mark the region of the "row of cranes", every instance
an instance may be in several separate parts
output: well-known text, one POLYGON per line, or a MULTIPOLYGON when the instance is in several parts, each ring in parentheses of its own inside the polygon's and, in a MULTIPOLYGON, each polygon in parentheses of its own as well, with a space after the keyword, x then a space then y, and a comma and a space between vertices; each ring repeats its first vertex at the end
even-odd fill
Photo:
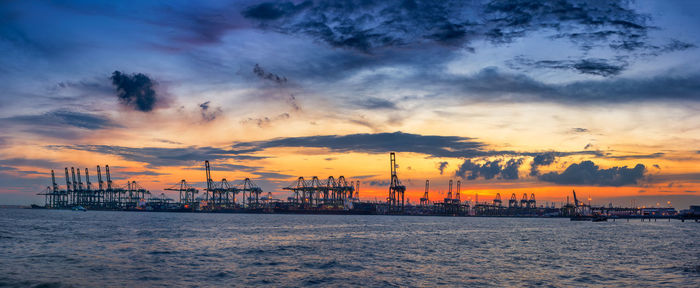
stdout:
MULTIPOLYGON (((537 207, 534 193, 531 193, 530 198, 529 200, 527 194, 528 193, 524 193, 520 201, 518 203, 515 193, 512 193, 511 197, 508 203, 508 208, 535 208, 537 207)), ((500 195, 501 194, 497 194, 496 198, 494 201, 494 205, 496 205, 497 204, 496 199, 498 200, 498 206, 501 206, 500 195)))
MULTIPOLYGON (((205 163, 206 182, 207 184, 205 198, 205 202, 209 209, 244 208, 251 208, 255 209, 264 207, 263 200, 268 201, 271 197, 261 197, 263 190, 248 177, 237 183, 230 183, 224 178, 219 182, 214 182, 211 176, 211 169, 208 159, 205 163)), ((188 199, 194 199, 193 195, 188 197, 187 192, 185 202, 188 199)))
POLYGON ((68 167, 64 167, 66 184, 64 190, 57 184, 54 170, 51 170, 52 186, 47 187, 46 192, 38 194, 45 196, 46 206, 50 208, 67 208, 77 206, 112 209, 122 209, 132 207, 136 207, 141 199, 145 199, 146 195, 150 195, 150 192, 142 187, 135 181, 127 182, 126 186, 115 186, 110 176, 109 166, 105 164, 106 181, 103 181, 100 165, 97 165, 97 187, 93 187, 93 183, 90 180, 88 167, 84 169, 85 173, 85 182, 83 182, 79 168, 70 167, 70 173, 68 167))
POLYGON ((335 179, 332 175, 326 179, 322 180, 315 176, 309 180, 305 180, 304 177, 299 177, 296 181, 281 189, 287 190, 292 192, 292 196, 287 200, 295 206, 303 208, 320 207, 344 207, 348 201, 357 201, 359 198, 359 193, 360 181, 354 181, 348 182, 343 175, 335 179))

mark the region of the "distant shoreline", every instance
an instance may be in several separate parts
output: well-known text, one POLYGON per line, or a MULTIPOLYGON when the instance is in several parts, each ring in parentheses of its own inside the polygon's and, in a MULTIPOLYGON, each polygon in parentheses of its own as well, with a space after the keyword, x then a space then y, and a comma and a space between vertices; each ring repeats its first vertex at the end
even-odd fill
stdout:
POLYGON ((22 209, 29 208, 32 206, 24 205, 0 205, 0 209, 22 209))

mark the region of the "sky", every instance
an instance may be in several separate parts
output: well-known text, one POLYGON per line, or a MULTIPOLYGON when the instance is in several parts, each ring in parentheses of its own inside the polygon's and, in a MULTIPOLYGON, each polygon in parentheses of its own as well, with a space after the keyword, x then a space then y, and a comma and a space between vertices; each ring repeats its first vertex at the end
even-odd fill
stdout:
POLYGON ((349 181, 361 181, 360 198, 382 201, 388 196, 389 152, 397 152, 398 177, 407 187, 406 197, 414 204, 423 195, 425 179, 431 180, 430 199, 435 200, 446 196, 448 180, 461 181, 462 199, 491 201, 497 193, 504 199, 534 193, 540 204, 565 202, 573 189, 597 205, 686 207, 700 203, 700 72, 699 1, 402 1, 1 1, 0 10, 0 204, 43 204, 43 196, 36 195, 51 185, 50 170, 56 170, 58 184, 63 184, 63 167, 89 168, 94 184, 97 165, 110 165, 112 177, 118 186, 134 180, 157 196, 182 179, 204 188, 204 160, 212 162, 212 179, 234 181, 250 178, 276 198, 285 199, 290 194, 282 189, 299 177, 345 176, 349 181))

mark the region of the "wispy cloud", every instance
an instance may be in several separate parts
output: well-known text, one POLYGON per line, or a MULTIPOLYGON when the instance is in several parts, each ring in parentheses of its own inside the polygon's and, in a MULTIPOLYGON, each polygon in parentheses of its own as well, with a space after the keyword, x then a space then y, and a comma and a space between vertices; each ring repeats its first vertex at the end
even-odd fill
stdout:
POLYGON ((71 127, 89 130, 95 130, 119 127, 122 127, 120 125, 114 122, 106 115, 86 113, 82 112, 67 110, 54 110, 40 114, 26 115, 21 115, 4 118, 0 118, 0 123, 31 126, 36 127, 71 127))
POLYGON ((258 156, 246 155, 251 151, 239 150, 231 150, 212 147, 201 147, 193 146, 181 148, 147 147, 142 148, 104 145, 51 145, 47 148, 54 149, 66 149, 86 151, 104 154, 117 155, 129 161, 148 163, 150 167, 171 166, 191 166, 192 164, 206 160, 224 160, 228 159, 243 160, 256 160, 266 158, 262 156, 258 156))

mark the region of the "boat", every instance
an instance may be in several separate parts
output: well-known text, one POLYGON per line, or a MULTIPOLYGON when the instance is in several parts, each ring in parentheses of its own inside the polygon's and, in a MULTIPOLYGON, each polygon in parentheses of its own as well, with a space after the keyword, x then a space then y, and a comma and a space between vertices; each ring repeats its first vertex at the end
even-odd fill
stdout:
POLYGON ((70 210, 75 211, 82 211, 84 212, 88 210, 85 207, 81 206, 75 206, 70 210))
POLYGON ((590 220, 593 222, 607 222, 608 218, 607 216, 603 215, 596 215, 590 220))

